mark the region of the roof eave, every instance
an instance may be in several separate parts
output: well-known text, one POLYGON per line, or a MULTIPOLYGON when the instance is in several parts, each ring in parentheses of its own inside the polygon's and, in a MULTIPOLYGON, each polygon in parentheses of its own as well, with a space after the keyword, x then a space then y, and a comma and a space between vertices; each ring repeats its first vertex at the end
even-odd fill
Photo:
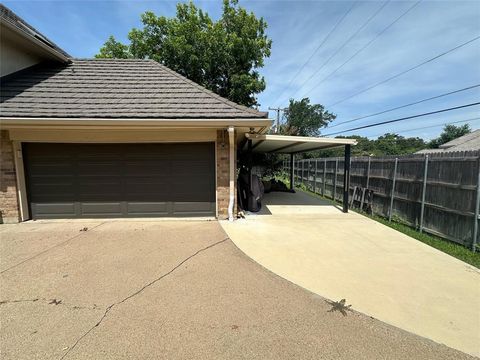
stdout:
POLYGON ((109 127, 147 128, 176 127, 207 127, 211 128, 232 126, 237 127, 251 127, 255 128, 260 127, 270 127, 274 120, 262 118, 227 118, 223 119, 183 118, 173 118, 169 119, 165 118, 45 118, 41 117, 37 118, 27 117, 29 118, 11 117, 0 117, 0 124, 3 129, 14 128, 36 128, 52 127, 56 126, 61 127, 73 127, 77 126, 96 127, 100 126, 109 127))
POLYGON ((1 23, 9 29, 28 41, 37 46, 51 55, 58 60, 62 62, 67 63, 71 61, 70 58, 39 40, 27 34, 16 26, 2 18, 1 23))

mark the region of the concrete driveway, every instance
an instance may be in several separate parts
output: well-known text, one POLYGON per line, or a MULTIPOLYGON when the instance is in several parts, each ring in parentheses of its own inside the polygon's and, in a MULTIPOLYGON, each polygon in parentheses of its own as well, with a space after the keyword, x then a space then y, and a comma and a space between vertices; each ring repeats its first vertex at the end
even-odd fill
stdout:
POLYGON ((1 243, 0 282, 0 316, 1 322, 0 345, 1 359, 319 359, 468 359, 467 355, 406 332, 326 300, 295 285, 266 270, 244 255, 228 238, 217 222, 171 221, 72 221, 68 222, 36 222, 0 226, 1 243))
POLYGON ((356 310, 406 330, 468 353, 480 356, 480 271, 473 267, 388 227, 353 212, 345 214, 328 202, 302 192, 296 194, 284 193, 266 193, 263 210, 257 215, 247 216, 246 220, 222 224, 233 242, 250 257, 271 271, 313 292, 331 299, 346 298, 356 310))

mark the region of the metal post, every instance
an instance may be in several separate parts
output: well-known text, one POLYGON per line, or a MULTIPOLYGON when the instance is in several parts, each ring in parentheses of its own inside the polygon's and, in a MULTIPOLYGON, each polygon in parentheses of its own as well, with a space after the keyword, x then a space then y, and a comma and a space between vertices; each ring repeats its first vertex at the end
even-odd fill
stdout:
POLYGON ((307 190, 311 189, 310 188, 310 175, 311 161, 312 160, 308 159, 307 168, 307 190))
POLYGON ((351 162, 350 164, 351 156, 351 145, 345 145, 344 166, 344 177, 343 181, 344 185, 343 202, 343 211, 344 213, 348 213, 349 200, 349 190, 350 176, 350 172, 351 162))
POLYGON ((328 160, 324 159, 323 175, 322 186, 322 196, 325 196, 326 184, 326 173, 327 161, 328 160))
POLYGON ((304 170, 305 165, 305 161, 303 158, 301 161, 302 165, 301 178, 301 182, 304 186, 304 180, 305 168, 304 170))
POLYGON ((366 187, 368 190, 369 186, 370 176, 371 160, 371 156, 369 156, 368 159, 367 172, 367 176, 366 187))
POLYGON ((318 161, 316 158, 315 160, 314 173, 313 182, 314 180, 313 192, 316 193, 317 193, 317 172, 318 168, 317 170, 318 161))
POLYGON ((336 196, 337 180, 338 163, 338 159, 335 160, 335 165, 334 180, 334 184, 333 199, 334 201, 336 200, 336 196))
POLYGON ((480 209, 480 158, 479 156, 477 163, 478 163, 477 167, 478 177, 477 181, 476 202, 475 208, 474 223, 473 235, 472 244, 472 251, 476 252, 476 246, 478 242, 478 225, 480 209))
POLYGON ((294 153, 291 153, 290 156, 290 165, 291 163, 290 172, 290 192, 294 192, 294 186, 295 182, 294 177, 294 171, 295 157, 294 153))
POLYGON ((428 169, 429 156, 427 155, 425 156, 424 169, 423 185, 422 192, 421 206, 420 215, 420 225, 419 230, 421 234, 423 231, 424 211, 425 207, 426 189, 427 185, 428 169))
POLYGON ((396 180, 396 175, 398 162, 398 158, 395 158, 394 168, 393 177, 392 187, 391 192, 390 207, 389 212, 389 220, 390 222, 392 218, 393 206, 394 200, 394 196, 396 180))
POLYGON ((368 158, 366 180, 366 185, 364 190, 363 192, 362 190, 362 195, 361 199, 360 210, 363 210, 363 205, 364 203, 366 190, 365 189, 368 189, 369 187, 369 183, 370 177, 369 172, 370 174, 370 167, 371 157, 369 156, 368 158))

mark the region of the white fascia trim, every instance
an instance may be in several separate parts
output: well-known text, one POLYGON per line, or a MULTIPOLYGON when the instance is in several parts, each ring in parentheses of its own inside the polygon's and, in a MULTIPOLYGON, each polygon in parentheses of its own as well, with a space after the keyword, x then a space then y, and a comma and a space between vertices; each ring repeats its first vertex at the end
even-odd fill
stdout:
POLYGON ((3 20, 2 23, 3 24, 8 28, 17 34, 34 44, 51 54, 53 56, 65 63, 70 61, 70 58, 61 53, 39 40, 27 34, 23 31, 19 29, 8 21, 3 20))
POLYGON ((272 119, 260 119, 256 118, 252 119, 191 119, 138 119, 112 118, 110 119, 100 118, 23 118, 0 117, 0 124, 4 129, 25 127, 34 128, 53 127, 55 126, 72 128, 77 127, 98 128, 103 126, 109 128, 114 127, 119 128, 123 127, 128 128, 149 128, 168 127, 172 128, 185 127, 213 127, 213 128, 234 126, 249 127, 269 127, 272 123, 272 119))

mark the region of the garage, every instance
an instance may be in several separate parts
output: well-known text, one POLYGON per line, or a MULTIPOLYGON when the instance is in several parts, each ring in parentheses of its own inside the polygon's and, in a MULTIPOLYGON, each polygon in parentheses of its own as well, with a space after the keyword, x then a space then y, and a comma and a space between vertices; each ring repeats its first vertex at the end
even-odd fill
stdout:
POLYGON ((215 216, 215 142, 199 143, 100 144, 28 143, 23 143, 22 148, 26 178, 27 194, 31 217, 35 219, 125 217, 152 217, 215 216))

